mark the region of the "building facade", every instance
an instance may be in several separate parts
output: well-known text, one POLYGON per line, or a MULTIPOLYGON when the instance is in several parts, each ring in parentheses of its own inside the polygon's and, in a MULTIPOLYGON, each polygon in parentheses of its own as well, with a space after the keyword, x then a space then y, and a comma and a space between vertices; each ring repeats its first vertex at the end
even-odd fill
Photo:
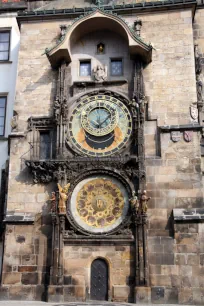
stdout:
POLYGON ((19 13, 17 18, 21 33, 15 111, 17 115, 17 127, 10 136, 10 156, 7 209, 5 219, 5 236, 2 280, 0 290, 0 299, 44 300, 55 302, 97 300, 144 303, 174 303, 204 305, 203 275, 204 249, 202 157, 203 139, 202 133, 203 115, 204 5, 193 1, 142 3, 134 1, 59 1, 51 2, 36 10, 19 13))
MULTIPOLYGON (((0 150, 1 154, 0 161, 0 195, 1 193, 0 202, 0 259, 2 259, 3 235, 2 220, 4 216, 6 200, 6 187, 8 168, 8 137, 11 131, 11 120, 13 116, 13 108, 15 97, 15 89, 17 73, 17 67, 18 53, 20 41, 20 34, 18 25, 16 20, 17 12, 26 8, 25 2, 23 1, 16 3, 0 3, 0 150)), ((0 272, 1 270, 1 264, 2 260, 0 260, 0 272)), ((15 125, 13 121, 13 127, 15 125)))

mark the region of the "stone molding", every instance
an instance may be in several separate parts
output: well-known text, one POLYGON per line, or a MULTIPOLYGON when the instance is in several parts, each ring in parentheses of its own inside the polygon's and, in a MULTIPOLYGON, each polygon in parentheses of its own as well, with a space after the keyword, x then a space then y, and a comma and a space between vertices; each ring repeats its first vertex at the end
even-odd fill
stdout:
POLYGON ((194 124, 177 125, 172 125, 160 126, 158 127, 160 132, 163 133, 170 133, 172 131, 184 131, 189 130, 200 131, 202 130, 202 126, 200 124, 196 123, 194 124))
POLYGON ((190 209, 173 209, 173 215, 174 221, 200 221, 204 220, 204 209, 200 208, 194 208, 190 209))

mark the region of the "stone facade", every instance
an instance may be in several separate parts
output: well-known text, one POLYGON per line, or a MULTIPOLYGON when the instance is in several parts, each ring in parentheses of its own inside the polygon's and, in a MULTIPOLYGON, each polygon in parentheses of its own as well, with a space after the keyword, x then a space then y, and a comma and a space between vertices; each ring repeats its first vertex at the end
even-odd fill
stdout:
MULTIPOLYGON (((122 230, 109 240, 104 234, 95 238, 74 232, 70 234, 69 219, 65 216, 53 217, 52 204, 52 192, 57 190, 56 181, 38 181, 37 173, 41 171, 42 164, 32 171, 36 183, 24 161, 33 159, 33 145, 37 145, 37 152, 40 146, 39 138, 33 142, 33 138, 37 137, 27 123, 30 117, 53 118, 54 114, 53 107, 59 87, 58 69, 52 68, 48 60, 53 64, 60 52, 66 57, 68 52, 62 53, 59 42, 61 24, 72 26, 73 16, 56 16, 51 20, 45 13, 43 22, 36 17, 20 15, 21 35, 15 108, 19 115, 19 133, 12 136, 10 142, 10 157, 9 176, 4 255, 3 262, 2 284, 0 288, 0 299, 29 300, 48 300, 53 302, 84 301, 90 298, 91 267, 95 259, 101 258, 106 261, 108 268, 108 299, 113 301, 164 304, 190 304, 203 305, 204 285, 203 269, 204 261, 203 193, 202 164, 202 108, 197 118, 197 99, 194 44, 197 43, 202 64, 204 56, 204 12, 202 4, 194 11, 196 3, 186 4, 177 7, 172 4, 168 10, 162 8, 138 10, 122 11, 118 12, 132 28, 137 16, 142 20, 141 37, 145 43, 151 41, 152 57, 150 62, 146 61, 143 67, 143 76, 145 92, 145 112, 144 135, 146 183, 139 185, 142 190, 146 189, 148 197, 147 224, 142 223, 143 229, 137 236, 134 226, 130 227, 132 234, 124 238, 122 230), (54 57, 51 50, 43 55, 45 48, 56 46, 58 40, 59 48, 54 57), (137 258, 144 282, 137 282, 137 258), (192 107, 196 109, 192 115, 190 111, 192 107), (57 275, 57 282, 51 280, 57 275), (140 246, 137 254, 137 242, 140 246)), ((118 96, 132 100, 134 88, 134 62, 138 55, 130 55, 130 44, 124 36, 119 34, 114 26, 108 31, 101 26, 101 30, 77 33, 78 39, 72 41, 69 51, 72 57, 65 84, 70 112, 75 108, 79 97, 94 91, 116 92, 118 96), (86 77, 79 76, 79 60, 91 60, 92 69, 99 64, 107 67, 107 80, 101 83, 94 82, 93 75, 86 77), (110 71, 110 58, 123 58, 123 76, 112 77, 110 71), (96 47, 101 41, 106 47, 104 54, 97 54, 96 47)), ((59 157, 58 162, 65 155, 67 160, 77 157, 71 151, 59 157)), ((125 148, 120 155, 125 157, 129 156, 125 148)), ((59 3, 59 9, 65 4, 59 3)), ((79 171, 86 167, 84 163, 79 171)), ((140 193, 136 189, 136 193, 140 198, 140 193)))

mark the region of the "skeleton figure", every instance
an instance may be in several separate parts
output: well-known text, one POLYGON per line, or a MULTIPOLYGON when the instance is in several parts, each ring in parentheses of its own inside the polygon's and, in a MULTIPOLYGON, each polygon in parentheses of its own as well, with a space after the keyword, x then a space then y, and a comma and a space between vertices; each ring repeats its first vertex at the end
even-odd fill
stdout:
POLYGON ((62 188, 58 182, 57 187, 58 185, 59 195, 59 204, 58 206, 59 210, 59 214, 65 214, 66 212, 66 202, 68 198, 68 192, 70 185, 70 183, 69 183, 63 187, 62 188))
POLYGON ((141 202, 142 212, 145 213, 146 213, 148 208, 147 204, 148 202, 151 198, 149 197, 147 197, 146 192, 146 190, 144 190, 141 196, 141 202))

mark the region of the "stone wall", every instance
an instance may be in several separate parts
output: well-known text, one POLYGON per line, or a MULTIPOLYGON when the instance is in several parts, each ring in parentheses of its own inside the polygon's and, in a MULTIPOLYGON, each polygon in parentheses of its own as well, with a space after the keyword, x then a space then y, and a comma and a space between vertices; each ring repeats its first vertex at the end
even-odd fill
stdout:
POLYGON ((39 214, 36 215, 34 225, 6 225, 5 242, 4 255, 2 279, 2 283, 4 286, 0 288, 0 300, 46 300, 46 291, 45 289, 49 282, 50 252, 48 249, 50 249, 51 229, 49 225, 50 222, 39 214))
POLYGON ((73 294, 73 297, 67 297, 66 300, 70 300, 80 298, 83 300, 90 294, 90 271, 93 260, 99 257, 106 259, 109 267, 109 299, 116 301, 123 301, 125 302, 132 301, 133 295, 131 285, 134 285, 134 247, 119 245, 121 246, 96 246, 93 245, 89 246, 64 246, 64 269, 65 285, 69 285, 70 290, 78 291, 81 293, 73 294))

